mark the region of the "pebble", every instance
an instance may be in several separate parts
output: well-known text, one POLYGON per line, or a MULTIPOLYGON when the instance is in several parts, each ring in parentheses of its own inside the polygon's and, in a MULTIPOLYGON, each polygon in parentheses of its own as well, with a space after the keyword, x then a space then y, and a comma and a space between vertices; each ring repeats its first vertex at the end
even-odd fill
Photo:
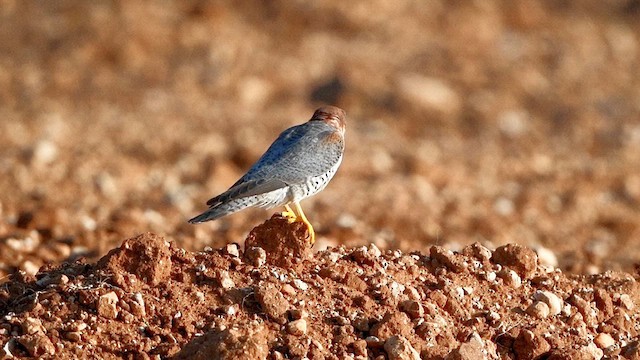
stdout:
POLYGON ((615 341, 611 335, 607 333, 599 333, 594 339, 593 341, 598 348, 603 349, 605 349, 615 345, 615 341))
POLYGON ((79 332, 68 332, 64 335, 66 339, 71 341, 74 342, 80 342, 82 339, 81 333, 79 332))
POLYGON ((531 248, 516 244, 508 244, 499 247, 493 252, 492 261, 503 266, 512 267, 522 278, 527 279, 531 277, 536 272, 538 255, 531 248))
POLYGON ((453 350, 446 358, 446 360, 469 360, 484 359, 488 358, 484 355, 483 348, 483 341, 477 333, 473 333, 466 342, 462 343, 458 348, 453 350))
POLYGON ((550 309, 548 305, 544 302, 540 301, 535 301, 527 308, 526 312, 530 315, 540 319, 544 319, 548 317, 550 313, 550 309))
POLYGON ((298 289, 304 291, 308 290, 308 284, 303 281, 299 279, 294 279, 293 281, 293 285, 298 289))
POLYGON ((289 334, 296 335, 302 335, 306 334, 307 330, 307 323, 305 319, 298 319, 293 321, 292 321, 287 324, 287 331, 289 334))
POLYGON ((401 336, 395 335, 387 339, 384 345, 384 348, 390 360, 420 360, 420 355, 407 339, 401 336))
POLYGON ((55 354, 55 347, 54 345, 47 336, 40 334, 33 335, 27 335, 19 338, 19 343, 23 345, 26 349, 30 356, 35 357, 39 357, 43 355, 51 355, 55 354))
POLYGON ((534 294, 534 299, 541 301, 548 305, 549 311, 552 316, 559 314, 561 312, 565 302, 553 293, 549 291, 537 291, 534 294))
POLYGON ((522 285, 522 281, 520 276, 514 270, 506 269, 502 269, 498 274, 503 280, 505 284, 514 288, 518 288, 522 285))
POLYGON ((629 295, 627 294, 621 294, 619 297, 619 301, 622 306, 626 309, 631 311, 635 308, 633 301, 629 295))
POLYGON ((218 279, 222 288, 226 289, 230 289, 235 287, 235 283, 231 278, 228 272, 229 271, 224 270, 220 272, 218 279))
POLYGON ((231 244, 227 244, 224 248, 225 253, 232 256, 237 257, 241 256, 240 255, 239 252, 239 248, 237 244, 233 243, 231 244))
POLYGON ((98 314, 106 318, 111 319, 116 319, 118 315, 118 310, 116 305, 119 299, 115 292, 109 292, 99 297, 97 309, 98 314))
POLYGON ((21 325, 24 333, 29 334, 41 333, 43 334, 47 332, 42 324, 41 320, 35 318, 27 317, 21 325))
POLYGON ((536 252, 538 256, 538 260, 541 265, 552 267, 554 268, 558 266, 558 260, 554 252, 551 250, 547 248, 543 247, 536 248, 536 252))
POLYGON ((413 319, 420 318, 424 315, 424 310, 423 306, 419 302, 411 300, 406 300, 401 303, 401 307, 402 311, 403 311, 413 319))
POLYGON ((251 248, 245 250, 245 256, 249 261, 250 264, 256 267, 260 267, 264 265, 266 262, 266 254, 265 250, 259 247, 249 247, 251 248))

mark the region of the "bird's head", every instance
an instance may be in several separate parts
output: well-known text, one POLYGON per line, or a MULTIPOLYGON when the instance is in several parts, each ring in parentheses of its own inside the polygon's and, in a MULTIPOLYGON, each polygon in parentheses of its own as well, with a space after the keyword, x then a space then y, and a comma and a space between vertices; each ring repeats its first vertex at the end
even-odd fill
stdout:
POLYGON ((322 121, 338 130, 340 134, 344 135, 346 124, 346 115, 345 111, 337 107, 333 106, 325 106, 319 108, 314 112, 313 116, 310 121, 322 121))

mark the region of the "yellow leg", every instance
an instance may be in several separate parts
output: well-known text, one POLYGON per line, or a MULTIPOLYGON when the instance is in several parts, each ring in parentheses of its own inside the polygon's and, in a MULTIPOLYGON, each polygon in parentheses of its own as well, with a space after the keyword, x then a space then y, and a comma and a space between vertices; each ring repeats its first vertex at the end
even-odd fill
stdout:
POLYGON ((299 203, 295 201, 294 205, 298 213, 300 218, 305 224, 307 226, 310 238, 310 244, 313 245, 315 241, 315 232, 312 225, 311 224, 306 217, 299 203))
POLYGON ((284 205, 286 211, 282 212, 281 215, 287 218, 290 223, 297 221, 298 217, 296 213, 293 211, 289 205, 284 205))

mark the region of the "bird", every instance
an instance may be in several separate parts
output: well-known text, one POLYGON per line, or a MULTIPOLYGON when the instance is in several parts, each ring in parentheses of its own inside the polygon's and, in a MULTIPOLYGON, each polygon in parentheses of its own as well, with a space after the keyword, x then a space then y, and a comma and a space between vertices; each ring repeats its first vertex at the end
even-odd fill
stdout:
POLYGON ((284 130, 250 169, 234 184, 229 189, 207 201, 208 209, 188 222, 195 224, 218 219, 245 209, 257 207, 268 209, 284 205, 285 211, 281 213, 290 223, 303 222, 308 230, 310 245, 315 243, 315 231, 303 211, 300 202, 324 189, 335 174, 342 162, 345 144, 346 112, 336 106, 323 106, 316 110, 309 121, 284 130))

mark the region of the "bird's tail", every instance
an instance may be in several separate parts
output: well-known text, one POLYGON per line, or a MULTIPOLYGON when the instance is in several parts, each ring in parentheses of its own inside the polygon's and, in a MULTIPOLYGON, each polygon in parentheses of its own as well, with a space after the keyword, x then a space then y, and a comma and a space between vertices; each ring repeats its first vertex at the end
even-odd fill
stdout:
POLYGON ((248 198, 235 199, 236 200, 224 203, 219 203, 212 206, 207 210, 201 214, 193 218, 188 221, 190 223, 195 224, 218 219, 249 207, 254 207, 259 202, 254 199, 248 198))

